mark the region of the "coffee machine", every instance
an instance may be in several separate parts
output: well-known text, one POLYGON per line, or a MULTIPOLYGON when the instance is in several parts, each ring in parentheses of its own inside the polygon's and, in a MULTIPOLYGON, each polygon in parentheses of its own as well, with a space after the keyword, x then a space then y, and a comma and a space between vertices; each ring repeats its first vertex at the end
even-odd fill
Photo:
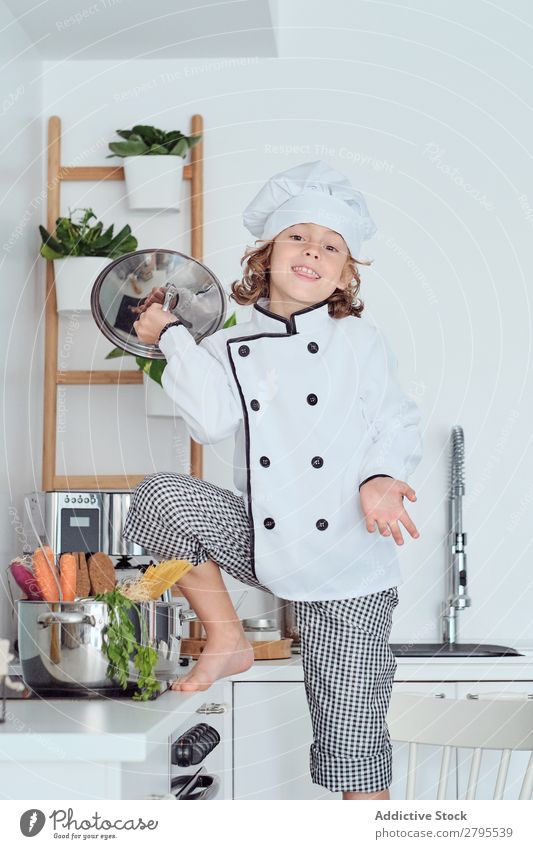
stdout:
POLYGON ((123 558, 142 557, 148 554, 143 547, 122 538, 122 532, 132 496, 131 491, 34 491, 25 498, 24 528, 29 549, 23 553, 31 553, 38 544, 36 534, 41 545, 48 544, 57 556, 66 552, 105 552, 110 556, 123 558))

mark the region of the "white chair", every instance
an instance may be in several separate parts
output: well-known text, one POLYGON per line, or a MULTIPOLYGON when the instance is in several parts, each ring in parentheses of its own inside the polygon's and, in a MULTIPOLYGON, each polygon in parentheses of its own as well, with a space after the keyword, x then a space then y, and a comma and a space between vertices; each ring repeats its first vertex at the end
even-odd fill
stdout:
POLYGON ((527 696, 510 698, 499 694, 484 694, 480 697, 461 699, 439 698, 426 695, 393 692, 387 717, 391 740, 408 743, 408 760, 405 799, 415 799, 417 771, 417 746, 425 744, 442 747, 437 799, 445 799, 453 752, 460 747, 472 750, 468 783, 465 799, 475 799, 483 750, 502 750, 492 799, 503 799, 511 756, 514 751, 531 752, 525 771, 519 796, 519 800, 530 800, 533 792, 533 700, 527 696))

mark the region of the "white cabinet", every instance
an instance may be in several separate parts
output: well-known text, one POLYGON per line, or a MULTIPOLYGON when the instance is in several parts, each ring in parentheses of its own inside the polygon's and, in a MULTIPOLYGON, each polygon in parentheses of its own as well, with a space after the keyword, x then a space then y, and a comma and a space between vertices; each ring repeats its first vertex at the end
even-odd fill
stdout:
MULTIPOLYGON (((341 793, 332 793, 320 786, 312 783, 309 771, 309 750, 312 740, 312 729, 303 680, 269 681, 233 681, 233 798, 243 800, 307 800, 311 799, 334 800, 343 798, 341 793)), ((466 698, 468 693, 524 697, 533 692, 533 681, 485 681, 481 683, 464 681, 422 681, 396 680, 393 692, 417 693, 437 698, 466 698)), ((422 800, 436 800, 443 751, 438 747, 418 745, 415 797, 422 800)), ((470 751, 459 750, 452 761, 445 799, 461 799, 465 796, 470 766, 470 751)), ((408 744, 393 742, 393 778, 390 790, 391 800, 404 800, 408 765, 408 744)), ((483 753, 477 799, 491 799, 500 756, 499 752, 483 753)), ((516 800, 529 753, 512 753, 508 781, 504 798, 516 800)))
MULTIPOLYGON (((466 698, 470 695, 474 695, 480 698, 522 698, 533 697, 533 681, 500 681, 476 683, 463 682, 456 684, 458 698, 466 698)), ((500 761, 501 751, 489 751, 485 750, 482 755, 476 795, 475 799, 486 800, 492 799, 500 761)), ((503 798, 513 800, 518 799, 522 780, 530 756, 529 752, 513 752, 511 755, 503 798)), ((463 799, 466 793, 471 764, 472 750, 464 749, 458 749, 458 798, 463 799)))
POLYGON ((234 787, 233 798, 237 800, 278 800, 341 799, 343 794, 333 792, 312 783, 309 770, 309 750, 313 739, 311 723, 303 681, 267 682, 251 682, 235 682, 233 686, 234 736, 234 787))
MULTIPOLYGON (((312 783, 309 770, 309 749, 313 739, 312 729, 303 681, 281 682, 235 682, 233 688, 234 732, 234 799, 327 800, 342 799, 342 793, 332 793, 325 788, 312 783)), ((420 767, 417 790, 423 799, 435 799, 440 767, 440 754, 437 747, 419 746, 420 767)), ((407 744, 393 743, 393 783, 391 787, 391 799, 403 799, 404 795, 408 758, 407 744)), ((454 683, 400 682, 394 684, 395 691, 421 693, 434 696, 455 697, 454 683)), ((455 769, 450 777, 447 798, 457 799, 457 788, 455 769)))

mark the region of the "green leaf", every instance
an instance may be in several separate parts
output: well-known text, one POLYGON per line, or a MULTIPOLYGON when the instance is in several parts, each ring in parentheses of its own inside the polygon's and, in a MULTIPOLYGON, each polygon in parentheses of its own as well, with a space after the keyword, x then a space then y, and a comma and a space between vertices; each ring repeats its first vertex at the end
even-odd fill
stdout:
POLYGON ((136 139, 131 139, 124 142, 113 142, 108 145, 113 154, 122 157, 141 155, 145 154, 148 148, 142 139, 134 140, 136 139))
POLYGON ((168 155, 168 150, 163 144, 159 143, 153 143, 149 148, 146 155, 168 155))
POLYGON ((40 249, 40 253, 45 259, 50 260, 64 258, 65 254, 55 251, 47 245, 42 245, 40 249))
POLYGON ((41 224, 39 228, 43 243, 40 250, 41 255, 47 259, 51 260, 53 259, 62 258, 65 254, 63 246, 53 237, 49 233, 41 224))
POLYGON ((133 131, 131 130, 116 130, 116 132, 120 137, 125 139, 129 139, 133 133, 133 131))
POLYGON ((188 143, 190 148, 197 144, 202 138, 202 134, 198 134, 200 135, 192 136, 188 137, 188 143))
POLYGON ((236 325, 236 312, 233 312, 231 316, 227 319, 223 325, 224 328, 230 327, 236 325))
POLYGON ((185 138, 184 134, 178 130, 172 130, 165 133, 165 144, 173 144, 181 138, 185 138))
POLYGON ((158 144, 164 142, 165 138, 165 132, 152 126, 144 125, 134 125, 132 132, 142 138, 145 143, 149 146, 153 144, 158 144))
POLYGON ((176 144, 170 151, 170 155, 185 157, 187 153, 188 149, 188 144, 186 139, 182 138, 176 144))
POLYGON ((107 354, 105 358, 110 360, 126 356, 132 356, 131 353, 117 347, 107 354))
POLYGON ((69 211, 69 216, 61 217, 56 220, 56 230, 55 237, 51 237, 44 227, 40 227, 41 236, 44 242, 41 252, 46 258, 55 259, 66 256, 93 256, 114 258, 136 250, 138 244, 137 240, 131 233, 131 228, 127 225, 115 236, 113 236, 114 224, 105 229, 102 222, 98 220, 92 209, 88 208, 69 211))

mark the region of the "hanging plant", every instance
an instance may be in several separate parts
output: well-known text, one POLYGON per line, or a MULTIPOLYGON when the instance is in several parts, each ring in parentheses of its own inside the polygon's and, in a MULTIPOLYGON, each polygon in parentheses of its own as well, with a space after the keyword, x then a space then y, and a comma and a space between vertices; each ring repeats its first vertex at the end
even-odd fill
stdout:
POLYGON ((190 149, 201 140, 202 135, 187 136, 176 130, 166 131, 147 125, 136 125, 130 130, 116 130, 117 134, 126 141, 109 143, 109 149, 113 152, 108 157, 117 156, 121 157, 142 156, 158 156, 165 155, 185 157, 190 149))
POLYGON ((106 230, 91 208, 69 210, 69 215, 65 217, 59 217, 56 221, 55 232, 52 236, 43 225, 39 226, 42 242, 40 253, 47 260, 61 259, 67 257, 103 257, 116 258, 137 249, 138 241, 132 234, 131 229, 128 224, 114 236, 114 225, 110 225, 106 230), (81 213, 77 217, 74 213, 81 213))

